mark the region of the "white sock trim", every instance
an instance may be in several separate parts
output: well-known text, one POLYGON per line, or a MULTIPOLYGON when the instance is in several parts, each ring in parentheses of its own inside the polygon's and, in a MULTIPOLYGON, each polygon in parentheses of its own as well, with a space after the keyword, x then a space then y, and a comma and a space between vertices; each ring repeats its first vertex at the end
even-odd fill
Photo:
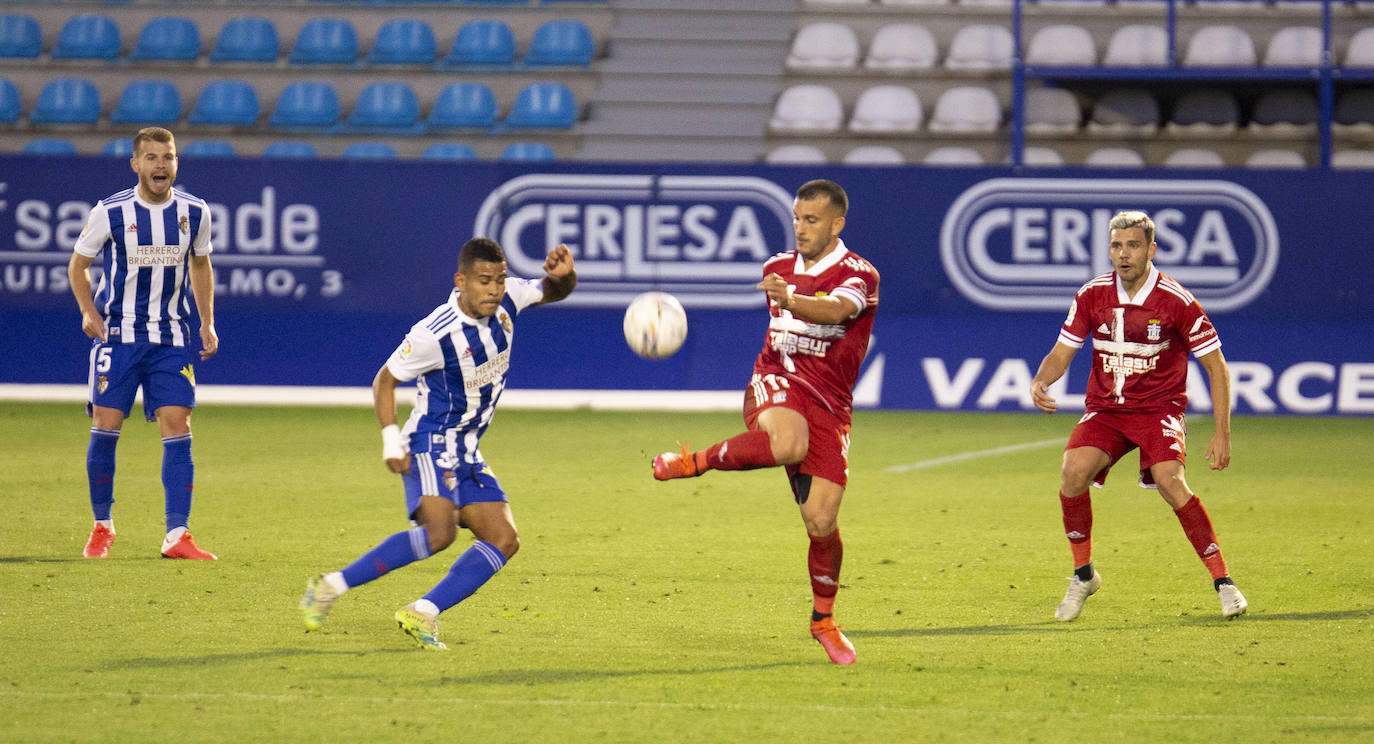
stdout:
POLYGON ((415 610, 432 618, 437 617, 439 610, 431 601, 421 598, 414 603, 415 610))

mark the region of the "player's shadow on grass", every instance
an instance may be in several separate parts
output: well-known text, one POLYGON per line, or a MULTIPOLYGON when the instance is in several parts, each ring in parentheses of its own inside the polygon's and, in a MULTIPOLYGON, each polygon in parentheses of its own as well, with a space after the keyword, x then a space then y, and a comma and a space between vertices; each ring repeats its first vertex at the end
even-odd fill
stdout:
POLYGON ((640 677, 701 675, 706 674, 760 671, 770 669, 810 666, 806 662, 794 661, 718 667, 659 669, 640 668, 632 669, 521 669, 489 670, 461 676, 441 676, 434 684, 441 686, 480 684, 522 686, 536 684, 563 683, 578 683, 606 679, 640 677))
POLYGON ((82 557, 46 557, 24 556, 0 556, 0 564, 50 563, 55 563, 84 562, 90 560, 82 557))
POLYGON ((412 653, 418 650, 413 647, 406 648, 355 650, 324 650, 293 648, 280 648, 238 653, 213 654, 167 657, 141 657, 107 662, 106 666, 117 669, 142 668, 206 667, 230 665, 245 662, 269 659, 285 659, 295 657, 318 656, 348 656, 363 657, 375 654, 412 653))
MULTIPOLYGON (((846 629, 846 634, 854 638, 889 638, 943 636, 987 636, 1062 632, 1067 630, 1080 631, 1113 631, 1126 630, 1134 626, 1109 625, 1095 625, 1090 621, 1080 621, 1072 623, 1053 621, 1019 624, 998 624, 946 627, 881 629, 876 630, 846 629)), ((1374 618, 1374 609, 1365 608, 1337 611, 1278 613, 1253 612, 1235 620, 1240 623, 1278 621, 1290 621, 1313 622, 1374 618)), ((1187 625, 1218 625, 1227 622, 1218 615, 1203 614, 1181 617, 1180 622, 1187 625)))
MULTIPOLYGON (((1374 617, 1374 608, 1314 612, 1298 612, 1276 613, 1258 612, 1252 611, 1234 620, 1234 622, 1243 623, 1281 621, 1298 621, 1303 622, 1366 619, 1374 617)), ((1200 615, 1202 616, 1188 616, 1182 620, 1187 624, 1208 624, 1221 619, 1216 616, 1200 615)))
POLYGON ((1054 632, 1066 628, 1064 623, 1046 621, 1042 622, 1019 624, 996 624, 946 627, 906 628, 867 630, 845 628, 845 634, 854 638, 885 638, 939 636, 983 636, 1054 632))

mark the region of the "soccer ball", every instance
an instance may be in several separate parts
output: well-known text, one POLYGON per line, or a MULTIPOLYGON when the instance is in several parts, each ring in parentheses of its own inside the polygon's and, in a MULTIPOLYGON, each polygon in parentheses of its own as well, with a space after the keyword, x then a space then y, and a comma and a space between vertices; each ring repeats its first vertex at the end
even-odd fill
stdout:
POLYGON ((638 355, 647 359, 661 359, 672 355, 681 347, 687 334, 687 321, 684 309, 678 300, 670 294, 655 291, 642 294, 633 299, 627 308, 624 316, 623 329, 627 344, 638 355))

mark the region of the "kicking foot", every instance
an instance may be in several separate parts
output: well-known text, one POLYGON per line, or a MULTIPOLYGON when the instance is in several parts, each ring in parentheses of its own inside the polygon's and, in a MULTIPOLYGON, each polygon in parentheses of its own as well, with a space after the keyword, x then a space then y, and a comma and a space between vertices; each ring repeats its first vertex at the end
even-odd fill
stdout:
POLYGON ((1067 622, 1073 620, 1079 616, 1087 598, 1098 591, 1102 583, 1100 575, 1094 568, 1092 578, 1088 581, 1083 581, 1076 576, 1070 577, 1068 590, 1055 612, 1056 620, 1067 622))
POLYGON ((845 665, 852 664, 856 661, 856 654, 853 646, 840 630, 835 626, 833 618, 827 617, 821 620, 812 622, 810 628, 811 634, 822 646, 833 663, 845 665))

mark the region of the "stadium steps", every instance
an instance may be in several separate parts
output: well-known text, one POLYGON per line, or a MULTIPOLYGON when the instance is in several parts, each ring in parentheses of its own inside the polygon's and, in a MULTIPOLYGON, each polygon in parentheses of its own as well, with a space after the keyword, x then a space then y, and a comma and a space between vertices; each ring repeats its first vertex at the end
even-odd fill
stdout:
POLYGON ((796 0, 761 0, 744 5, 728 0, 620 0, 614 4, 618 16, 611 37, 611 56, 600 65, 601 81, 590 102, 588 119, 577 128, 583 142, 576 157, 587 160, 757 161, 761 156, 772 103, 781 89, 783 66, 798 7, 796 0))

